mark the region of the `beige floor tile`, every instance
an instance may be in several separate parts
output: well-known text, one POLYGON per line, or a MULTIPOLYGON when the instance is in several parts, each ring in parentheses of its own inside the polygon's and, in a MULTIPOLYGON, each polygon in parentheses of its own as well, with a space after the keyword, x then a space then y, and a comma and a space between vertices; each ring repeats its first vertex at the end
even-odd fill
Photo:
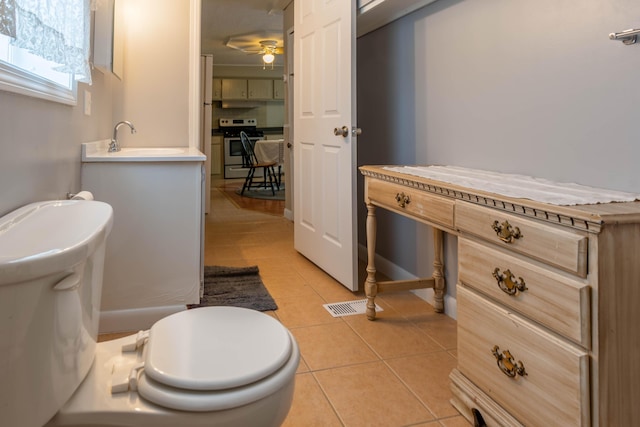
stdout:
POLYGON ((297 369, 296 373, 303 373, 310 372, 310 370, 308 366, 304 360, 304 356, 303 358, 301 354, 299 365, 297 369))
POLYGON ((374 350, 382 358, 391 358, 437 351, 443 351, 442 347, 421 331, 410 321, 402 316, 391 307, 384 307, 384 303, 380 301, 380 305, 385 310, 376 314, 376 320, 370 322, 365 315, 357 315, 344 317, 346 323, 352 327, 374 350))
POLYGON ((302 298, 296 297, 287 297, 281 298, 277 301, 278 309, 278 316, 282 323, 288 328, 292 328, 316 325, 330 323, 341 322, 340 318, 333 318, 331 315, 322 305, 326 302, 315 293, 302 298))
POLYGON ((379 360, 373 351, 343 322, 292 329, 291 331, 299 344, 301 353, 310 370, 314 371, 379 360))
POLYGON ((366 298, 363 291, 351 291, 338 282, 333 278, 329 276, 318 276, 308 283, 323 299, 330 303, 337 302, 357 300, 366 298))
POLYGON ((403 426, 434 420, 432 415, 382 362, 375 362, 317 372, 313 373, 340 418, 346 427, 403 426))
POLYGON ((457 361, 446 351, 439 352, 395 359, 386 360, 387 364, 420 399, 437 418, 452 416, 459 414, 450 403, 452 396, 450 389, 449 373, 456 367, 457 361))
POLYGON ((469 427, 473 425, 463 417, 459 415, 449 418, 440 420, 440 424, 444 427, 469 427))
POLYGON ((448 316, 433 311, 427 313, 409 316, 409 319, 422 331, 428 335, 446 349, 455 349, 457 346, 457 322, 448 316))
POLYGON ((297 374, 293 402, 291 409, 282 427, 341 427, 342 424, 315 379, 311 374, 297 374))
POLYGON ((380 294, 376 297, 381 299, 401 313, 406 316, 416 315, 435 312, 433 306, 409 291, 404 291, 402 292, 392 292, 380 294))

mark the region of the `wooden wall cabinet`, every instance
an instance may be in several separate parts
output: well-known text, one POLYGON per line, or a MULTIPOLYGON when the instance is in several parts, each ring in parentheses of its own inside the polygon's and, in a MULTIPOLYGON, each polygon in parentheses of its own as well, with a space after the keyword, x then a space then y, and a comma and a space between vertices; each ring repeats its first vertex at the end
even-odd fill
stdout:
POLYGON ((281 79, 275 79, 277 80, 273 80, 273 98, 279 100, 284 100, 285 93, 284 88, 284 81, 281 79))
POLYGON ((213 100, 262 100, 266 101, 273 100, 284 100, 284 82, 279 79, 246 79, 224 78, 213 78, 213 100))
POLYGON ((248 89, 248 99, 255 100, 269 100, 273 99, 273 84, 271 79, 251 79, 247 81, 248 89))
POLYGON ((247 100, 247 79, 222 79, 222 100, 247 100))
POLYGON ((216 78, 213 79, 212 96, 212 100, 222 100, 222 79, 216 78))

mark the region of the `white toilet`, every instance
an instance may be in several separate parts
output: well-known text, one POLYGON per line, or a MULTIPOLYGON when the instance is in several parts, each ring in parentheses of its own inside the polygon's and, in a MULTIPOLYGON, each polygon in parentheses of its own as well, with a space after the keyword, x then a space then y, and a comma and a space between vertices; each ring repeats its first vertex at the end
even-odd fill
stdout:
POLYGON ((291 406, 299 353, 296 342, 288 330, 272 317, 256 311, 233 307, 206 307, 176 313, 155 323, 150 330, 108 342, 96 343, 106 239, 112 226, 112 208, 103 202, 71 200, 32 203, 0 218, 0 412, 3 426, 44 426, 277 426, 283 422, 291 406))

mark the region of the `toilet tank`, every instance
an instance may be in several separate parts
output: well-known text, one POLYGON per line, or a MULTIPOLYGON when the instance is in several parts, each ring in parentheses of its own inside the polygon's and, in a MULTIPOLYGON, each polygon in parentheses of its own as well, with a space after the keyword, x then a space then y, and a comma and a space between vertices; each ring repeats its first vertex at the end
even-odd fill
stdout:
POLYGON ((93 361, 97 336, 106 238, 111 230, 113 213, 109 204, 95 201, 73 200, 37 202, 23 207, 0 218, 0 412, 3 426, 41 426, 58 411, 86 376, 93 361))

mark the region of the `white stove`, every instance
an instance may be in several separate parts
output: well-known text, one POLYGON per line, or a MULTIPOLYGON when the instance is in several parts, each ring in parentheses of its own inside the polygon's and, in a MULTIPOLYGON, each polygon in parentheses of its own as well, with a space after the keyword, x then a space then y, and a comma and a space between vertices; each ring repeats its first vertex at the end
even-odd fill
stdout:
MULTIPOLYGON (((244 131, 253 143, 258 140, 263 139, 264 135, 262 131, 257 130, 257 120, 252 118, 248 119, 239 119, 221 118, 219 121, 219 126, 223 133, 224 165, 224 178, 246 178, 249 169, 243 167, 243 150, 239 132, 244 131)), ((255 171, 257 177, 259 171, 255 171)))

